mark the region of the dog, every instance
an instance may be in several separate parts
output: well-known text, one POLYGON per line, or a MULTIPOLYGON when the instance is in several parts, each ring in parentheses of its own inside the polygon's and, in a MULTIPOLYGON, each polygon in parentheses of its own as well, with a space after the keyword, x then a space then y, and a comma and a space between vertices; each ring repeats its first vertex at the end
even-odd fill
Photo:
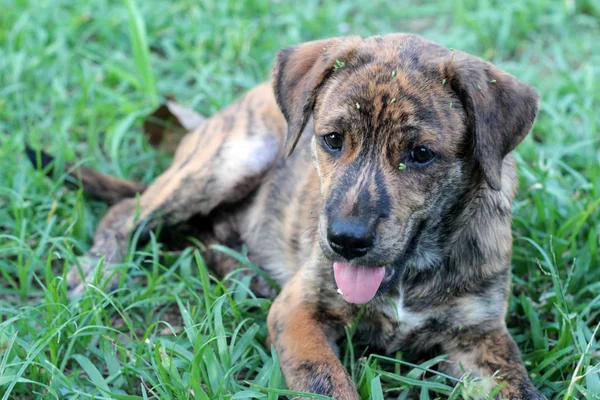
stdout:
MULTIPOLYGON (((259 85, 183 138, 168 169, 148 187, 87 171, 78 175, 85 190, 113 203, 95 233, 93 247, 67 275, 72 294, 81 291, 101 256, 107 265, 123 262, 129 235, 136 230, 148 232, 160 224, 167 229, 198 215, 203 218, 205 243, 219 243, 238 248, 245 243, 250 259, 283 288, 270 308, 267 320, 269 339, 276 349, 288 388, 341 399, 359 399, 355 385, 337 357, 337 342, 344 337, 344 328, 360 317, 356 326, 356 340, 386 353, 441 351, 449 356, 443 366, 445 372, 459 377, 467 370, 480 377, 489 377, 501 386, 498 398, 545 399, 532 384, 505 323, 511 271, 511 206, 518 187, 512 152, 532 128, 538 109, 538 95, 532 87, 475 56, 449 49, 413 34, 391 34, 363 39, 355 36, 309 42, 281 50, 277 55, 270 82, 259 85)), ((236 267, 236 263, 212 251, 208 264, 221 277, 236 267)), ((261 282, 254 280, 254 291, 269 293, 261 282)))

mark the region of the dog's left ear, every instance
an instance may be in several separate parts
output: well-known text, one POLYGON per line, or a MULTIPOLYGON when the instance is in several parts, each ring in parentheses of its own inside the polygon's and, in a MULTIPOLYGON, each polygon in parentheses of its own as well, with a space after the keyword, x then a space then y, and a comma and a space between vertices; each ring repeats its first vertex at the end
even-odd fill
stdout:
POLYGON ((273 70, 273 86, 276 100, 287 121, 288 131, 286 142, 286 155, 291 155, 311 115, 317 94, 319 89, 334 70, 336 61, 344 62, 349 59, 360 40, 361 37, 353 36, 308 42, 281 50, 277 55, 273 70))
POLYGON ((467 116, 467 121, 474 143, 474 157, 481 167, 488 185, 495 190, 501 190, 501 170, 503 158, 520 143, 531 129, 538 110, 539 96, 532 87, 483 60, 459 51, 454 51, 445 64, 445 76, 453 90, 458 94, 467 116))

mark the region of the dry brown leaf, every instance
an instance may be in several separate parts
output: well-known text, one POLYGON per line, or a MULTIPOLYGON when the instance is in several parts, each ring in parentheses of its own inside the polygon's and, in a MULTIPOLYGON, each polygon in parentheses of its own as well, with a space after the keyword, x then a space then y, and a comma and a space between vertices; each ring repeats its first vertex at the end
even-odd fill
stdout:
POLYGON ((205 120, 203 116, 190 109, 180 105, 172 99, 168 99, 166 103, 162 104, 151 114, 146 119, 143 124, 144 133, 151 145, 159 150, 169 154, 173 154, 182 138, 187 133, 195 129, 202 124, 205 120))

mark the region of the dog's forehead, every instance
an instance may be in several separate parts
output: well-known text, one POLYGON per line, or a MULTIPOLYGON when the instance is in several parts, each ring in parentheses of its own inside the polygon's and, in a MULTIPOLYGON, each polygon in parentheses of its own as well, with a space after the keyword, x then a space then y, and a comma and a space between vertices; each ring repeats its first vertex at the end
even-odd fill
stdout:
POLYGON ((443 46, 420 36, 409 34, 391 34, 383 36, 382 35, 366 38, 359 42, 356 48, 356 54, 370 54, 375 61, 380 60, 393 61, 397 62, 405 67, 414 68, 418 68, 423 67, 433 61, 439 61, 450 55, 451 51, 443 46))
POLYGON ((392 125, 396 128, 400 125, 410 126, 426 124, 431 130, 440 131, 442 127, 433 125, 439 124, 442 119, 448 119, 442 104, 450 104, 448 88, 442 84, 443 65, 450 53, 448 49, 417 36, 402 34, 396 34, 364 39, 332 75, 320 94, 318 104, 319 123, 324 129, 342 125, 356 124, 360 121, 366 130, 373 131, 392 125))
POLYGON ((449 50, 438 44, 418 36, 406 34, 393 34, 384 36, 376 36, 362 40, 354 51, 348 55, 348 70, 338 78, 347 84, 347 89, 356 91, 361 87, 367 89, 367 94, 378 95, 387 88, 392 95, 397 90, 405 91, 436 92, 439 88, 439 84, 444 73, 444 65, 451 54, 449 50), (380 91, 372 90, 376 85, 380 91))

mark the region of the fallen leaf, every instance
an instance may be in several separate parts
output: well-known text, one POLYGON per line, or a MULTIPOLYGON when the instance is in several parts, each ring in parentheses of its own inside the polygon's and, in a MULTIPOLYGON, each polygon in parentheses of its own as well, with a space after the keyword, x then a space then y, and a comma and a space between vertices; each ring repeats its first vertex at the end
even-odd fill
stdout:
POLYGON ((168 99, 165 103, 161 105, 148 116, 143 124, 144 133, 151 145, 159 150, 169 154, 173 154, 184 135, 200 126, 206 120, 203 116, 188 108, 182 106, 172 99, 168 99))

